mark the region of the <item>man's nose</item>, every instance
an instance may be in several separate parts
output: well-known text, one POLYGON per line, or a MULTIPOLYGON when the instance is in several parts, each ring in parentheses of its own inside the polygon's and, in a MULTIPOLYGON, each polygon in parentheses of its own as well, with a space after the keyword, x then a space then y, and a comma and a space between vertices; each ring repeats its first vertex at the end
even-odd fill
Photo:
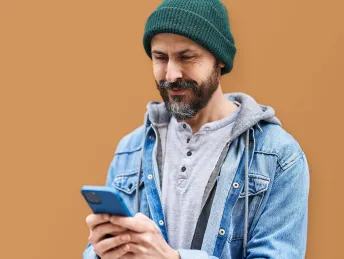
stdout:
POLYGON ((167 67, 166 76, 166 80, 169 82, 175 82, 177 80, 182 78, 182 73, 181 69, 179 65, 171 61, 169 61, 167 67))

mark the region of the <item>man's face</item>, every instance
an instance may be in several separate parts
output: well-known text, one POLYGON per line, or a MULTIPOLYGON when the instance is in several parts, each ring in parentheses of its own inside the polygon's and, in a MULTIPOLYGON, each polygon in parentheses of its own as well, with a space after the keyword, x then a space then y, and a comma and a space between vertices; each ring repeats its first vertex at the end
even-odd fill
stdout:
POLYGON ((167 109, 170 114, 176 117, 177 120, 187 120, 192 118, 203 108, 207 105, 213 94, 217 90, 219 83, 221 72, 221 68, 225 65, 216 61, 215 57, 207 50, 191 40, 185 37, 175 34, 163 33, 155 36, 151 42, 151 46, 153 66, 153 70, 157 87, 165 103, 167 109))

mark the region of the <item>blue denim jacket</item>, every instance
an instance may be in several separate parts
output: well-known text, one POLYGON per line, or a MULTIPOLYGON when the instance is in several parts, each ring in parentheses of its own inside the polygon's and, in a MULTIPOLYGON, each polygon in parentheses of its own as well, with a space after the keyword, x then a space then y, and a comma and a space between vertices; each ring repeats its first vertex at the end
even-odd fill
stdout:
MULTIPOLYGON (((178 249, 181 259, 201 258, 224 259, 254 258, 289 259, 299 259, 304 258, 306 249, 308 210, 309 178, 309 170, 306 156, 297 141, 283 129, 279 120, 275 117, 273 108, 259 104, 251 97, 243 93, 233 93, 225 96, 230 100, 241 102, 241 110, 232 131, 232 137, 228 142, 226 154, 221 165, 221 173, 217 180, 217 185, 200 250, 178 249)), ((144 125, 123 138, 117 148, 107 176, 106 185, 116 189, 130 209, 133 214, 139 211, 152 219, 160 228, 167 242, 167 234, 158 185, 159 174, 155 156, 156 142, 156 132, 151 122, 151 113, 146 113, 144 125)), ((97 258, 90 244, 83 253, 83 259, 93 259, 97 258)))

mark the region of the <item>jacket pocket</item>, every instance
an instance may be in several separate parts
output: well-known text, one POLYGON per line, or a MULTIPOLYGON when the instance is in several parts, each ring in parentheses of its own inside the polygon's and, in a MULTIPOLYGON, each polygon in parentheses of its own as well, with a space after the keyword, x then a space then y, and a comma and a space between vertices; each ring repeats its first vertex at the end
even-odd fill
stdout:
MULTIPOLYGON (((270 179, 265 176, 257 174, 248 174, 248 196, 249 200, 248 213, 248 231, 250 227, 258 209, 259 209, 262 200, 267 189, 269 185, 270 179)), ((244 185, 236 203, 233 208, 233 213, 231 223, 230 231, 231 235, 229 235, 228 240, 230 242, 243 239, 244 231, 245 209, 245 187, 244 185)))
MULTIPOLYGON (((112 184, 116 189, 125 193, 129 195, 133 194, 133 193, 136 189, 137 184, 137 180, 138 170, 136 170, 132 172, 122 173, 117 174, 114 179, 112 184)), ((140 188, 143 184, 143 178, 141 174, 139 186, 140 188)))
MULTIPOLYGON (((112 183, 112 186, 116 189, 126 205, 132 214, 132 215, 136 215, 136 198, 137 182, 138 170, 133 170, 135 171, 124 172, 116 174, 112 183)), ((139 193, 140 205, 140 212, 148 216, 149 218, 149 212, 147 204, 147 199, 144 190, 144 184, 142 172, 141 173, 140 180, 138 189, 139 193)))

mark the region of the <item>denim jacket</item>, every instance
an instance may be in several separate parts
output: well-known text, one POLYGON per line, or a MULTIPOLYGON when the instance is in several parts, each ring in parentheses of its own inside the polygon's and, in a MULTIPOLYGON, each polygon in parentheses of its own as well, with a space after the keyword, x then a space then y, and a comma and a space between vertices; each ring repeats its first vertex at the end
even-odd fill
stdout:
MULTIPOLYGON (((238 101, 242 106, 232 130, 230 138, 218 161, 220 171, 209 178, 210 188, 205 189, 212 193, 203 197, 213 196, 205 201, 209 209, 198 222, 195 233, 190 233, 199 244, 199 249, 178 249, 181 259, 191 259, 195 258, 206 259, 239 259, 243 258, 298 259, 304 258, 306 249, 308 213, 309 169, 305 154, 296 140, 282 128, 281 122, 274 115, 274 108, 257 103, 250 95, 242 93, 234 93, 225 95, 230 101, 238 101), (197 241, 196 233, 201 233, 201 239, 197 241)), ((154 126, 154 114, 150 111, 145 114, 145 124, 123 138, 118 145, 107 175, 106 185, 117 190, 132 213, 141 212, 148 216, 159 226, 164 237, 168 243, 164 216, 160 198, 161 193, 159 189, 159 174, 156 159, 157 136, 154 126)), ((89 243, 83 254, 83 259, 93 259, 97 257, 89 243)), ((164 117, 159 114, 158 118, 164 117)))

